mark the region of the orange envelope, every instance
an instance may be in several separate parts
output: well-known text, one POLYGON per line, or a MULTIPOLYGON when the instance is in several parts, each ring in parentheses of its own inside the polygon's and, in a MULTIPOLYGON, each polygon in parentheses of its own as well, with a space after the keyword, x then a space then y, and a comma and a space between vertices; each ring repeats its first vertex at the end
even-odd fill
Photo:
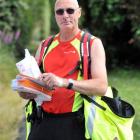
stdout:
POLYGON ((26 87, 34 89, 44 93, 45 94, 50 95, 48 96, 52 96, 52 92, 49 92, 52 90, 50 88, 38 80, 34 78, 28 76, 22 75, 21 74, 16 76, 19 77, 18 84, 24 87, 26 87))

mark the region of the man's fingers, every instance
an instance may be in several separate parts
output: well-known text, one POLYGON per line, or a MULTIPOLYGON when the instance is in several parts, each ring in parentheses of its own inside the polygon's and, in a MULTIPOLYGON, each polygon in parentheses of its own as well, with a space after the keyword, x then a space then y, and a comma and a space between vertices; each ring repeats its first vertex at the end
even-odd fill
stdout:
POLYGON ((37 97, 37 95, 35 94, 29 93, 21 92, 20 91, 19 96, 25 99, 33 99, 37 97))

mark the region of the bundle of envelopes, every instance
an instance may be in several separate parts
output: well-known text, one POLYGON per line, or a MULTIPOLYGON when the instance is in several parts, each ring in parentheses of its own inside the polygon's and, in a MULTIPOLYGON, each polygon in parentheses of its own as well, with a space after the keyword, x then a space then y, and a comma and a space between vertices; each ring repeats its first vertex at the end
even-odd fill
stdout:
POLYGON ((31 93, 39 95, 40 94, 44 96, 45 97, 44 100, 46 101, 50 101, 51 99, 52 93, 50 92, 50 88, 42 82, 34 78, 24 75, 23 75, 20 74, 16 76, 16 79, 12 80, 12 82, 11 86, 13 90, 20 92, 24 92, 31 93))
POLYGON ((17 78, 13 79, 11 85, 12 89, 19 92, 32 93, 37 95, 37 99, 36 97, 35 100, 38 104, 42 104, 43 101, 50 101, 52 97, 52 93, 50 91, 51 89, 43 82, 39 80, 38 79, 38 78, 41 73, 36 61, 34 57, 30 55, 29 51, 26 48, 25 51, 25 58, 16 64, 17 67, 19 71, 19 74, 15 77, 17 78))

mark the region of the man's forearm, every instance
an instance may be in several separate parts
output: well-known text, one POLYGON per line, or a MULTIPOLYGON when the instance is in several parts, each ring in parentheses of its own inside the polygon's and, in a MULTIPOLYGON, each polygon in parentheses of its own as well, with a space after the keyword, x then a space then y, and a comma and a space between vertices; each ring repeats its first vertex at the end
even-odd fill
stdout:
MULTIPOLYGON (((107 87, 108 85, 106 81, 102 81, 99 79, 91 79, 89 80, 79 80, 81 81, 74 80, 73 83, 72 89, 83 94, 91 96, 95 95, 102 96, 104 95, 107 89, 107 87)), ((67 88, 69 83, 68 80, 65 79, 64 82, 65 83, 64 86, 65 87, 67 88)))

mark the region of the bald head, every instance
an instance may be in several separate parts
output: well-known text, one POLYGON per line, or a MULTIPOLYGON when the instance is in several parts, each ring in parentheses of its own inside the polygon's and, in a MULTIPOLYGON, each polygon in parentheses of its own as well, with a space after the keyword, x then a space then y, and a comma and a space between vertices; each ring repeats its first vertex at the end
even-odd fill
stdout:
POLYGON ((79 8, 79 5, 77 0, 56 0, 55 5, 55 9, 56 7, 60 2, 64 3, 68 3, 69 2, 73 4, 75 8, 79 8))

